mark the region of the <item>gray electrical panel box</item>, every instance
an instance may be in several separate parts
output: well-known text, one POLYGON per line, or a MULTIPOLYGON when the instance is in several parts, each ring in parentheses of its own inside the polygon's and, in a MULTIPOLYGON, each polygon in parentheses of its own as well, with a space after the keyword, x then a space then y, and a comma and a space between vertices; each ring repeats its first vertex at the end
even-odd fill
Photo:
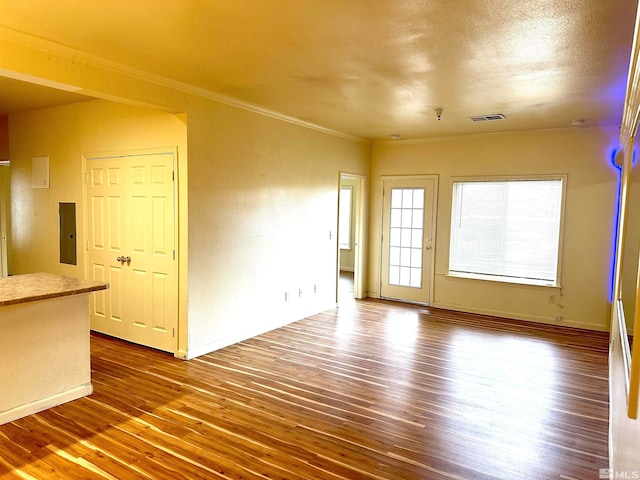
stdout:
POLYGON ((76 243, 76 207, 75 203, 59 203, 60 238, 60 263, 75 265, 77 264, 76 243))

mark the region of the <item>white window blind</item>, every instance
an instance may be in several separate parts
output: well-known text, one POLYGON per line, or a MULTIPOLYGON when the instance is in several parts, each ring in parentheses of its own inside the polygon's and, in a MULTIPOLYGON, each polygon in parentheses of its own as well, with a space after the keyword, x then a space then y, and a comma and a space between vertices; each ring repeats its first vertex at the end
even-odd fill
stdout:
POLYGON ((558 285, 559 252, 563 195, 563 178, 526 180, 491 180, 453 181, 452 213, 449 275, 490 279, 518 283, 545 285, 558 285))

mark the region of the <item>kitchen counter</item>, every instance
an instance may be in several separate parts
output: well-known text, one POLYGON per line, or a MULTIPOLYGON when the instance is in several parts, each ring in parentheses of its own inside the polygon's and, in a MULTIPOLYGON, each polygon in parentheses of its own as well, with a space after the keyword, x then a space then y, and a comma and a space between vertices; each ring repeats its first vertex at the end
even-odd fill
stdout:
POLYGON ((45 273, 37 273, 0 278, 0 425, 20 418, 90 394, 94 391, 91 382, 90 354, 89 295, 93 292, 108 288, 108 283, 89 281, 45 273))
POLYGON ((31 274, 18 275, 0 278, 0 306, 4 306, 35 301, 85 293, 106 289, 109 286, 105 283, 62 276, 46 273, 35 273, 31 274))

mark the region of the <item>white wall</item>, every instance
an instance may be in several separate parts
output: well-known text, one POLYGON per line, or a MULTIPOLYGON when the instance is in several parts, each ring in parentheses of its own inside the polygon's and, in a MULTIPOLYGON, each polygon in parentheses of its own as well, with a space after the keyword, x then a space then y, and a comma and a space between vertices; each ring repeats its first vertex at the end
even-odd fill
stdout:
POLYGON ((445 138, 430 141, 407 143, 381 142, 373 146, 369 259, 369 291, 372 296, 378 296, 380 283, 381 175, 435 174, 439 176, 437 223, 435 242, 435 272, 433 305, 443 308, 600 330, 608 330, 610 288, 617 171, 610 164, 611 149, 617 144, 617 129, 587 128, 445 138), (562 273, 562 288, 526 286, 451 277, 447 276, 451 209, 451 178, 455 176, 524 175, 531 174, 568 174, 562 273), (550 302, 550 296, 555 296, 555 303, 550 302))

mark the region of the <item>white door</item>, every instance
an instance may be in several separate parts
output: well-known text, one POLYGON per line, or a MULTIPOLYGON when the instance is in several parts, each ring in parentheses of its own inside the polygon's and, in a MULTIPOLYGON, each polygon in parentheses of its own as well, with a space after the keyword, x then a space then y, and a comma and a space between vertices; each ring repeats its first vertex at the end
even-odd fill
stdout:
POLYGON ((176 352, 177 294, 175 243, 174 153, 160 153, 91 159, 86 161, 88 243, 87 250, 90 279, 109 282, 110 288, 91 296, 91 328, 99 332, 169 352, 176 352))
POLYGON ((383 179, 383 223, 381 283, 381 297, 423 304, 430 304, 432 278, 434 217, 436 179, 432 177, 408 177, 400 179, 383 179))

